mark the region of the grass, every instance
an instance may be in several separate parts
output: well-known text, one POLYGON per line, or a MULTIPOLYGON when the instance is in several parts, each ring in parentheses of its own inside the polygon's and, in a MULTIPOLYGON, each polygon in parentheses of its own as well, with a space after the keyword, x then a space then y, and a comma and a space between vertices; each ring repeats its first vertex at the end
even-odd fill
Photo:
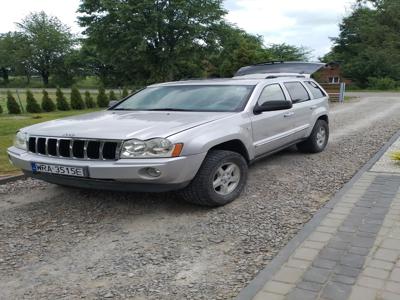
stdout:
POLYGON ((62 112, 60 111, 48 113, 31 114, 11 115, 6 115, 4 114, 0 116, 0 175, 7 175, 16 173, 19 171, 9 163, 8 158, 6 151, 13 143, 13 141, 16 131, 24 127, 38 123, 64 117, 86 113, 96 111, 100 109, 86 109, 88 110, 74 111, 70 111, 62 112))

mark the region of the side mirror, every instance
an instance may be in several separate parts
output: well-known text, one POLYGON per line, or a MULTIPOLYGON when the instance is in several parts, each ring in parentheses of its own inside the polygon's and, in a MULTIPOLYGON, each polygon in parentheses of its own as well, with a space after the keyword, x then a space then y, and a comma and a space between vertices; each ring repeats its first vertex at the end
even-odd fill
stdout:
POLYGON ((108 108, 110 108, 116 105, 119 101, 117 100, 111 100, 110 102, 109 100, 108 108))
POLYGON ((264 102, 261 106, 257 104, 254 108, 254 112, 255 114, 259 114, 266 111, 270 111, 285 110, 290 109, 294 106, 293 105, 291 101, 283 100, 278 100, 276 101, 268 101, 264 102))

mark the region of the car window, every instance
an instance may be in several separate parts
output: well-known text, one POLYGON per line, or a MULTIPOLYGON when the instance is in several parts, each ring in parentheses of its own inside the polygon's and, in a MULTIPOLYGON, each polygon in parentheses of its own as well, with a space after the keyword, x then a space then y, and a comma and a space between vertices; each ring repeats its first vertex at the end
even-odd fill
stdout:
POLYGON ((324 92, 321 89, 315 82, 308 81, 306 82, 305 83, 307 87, 308 87, 314 98, 321 98, 326 96, 324 92))
POLYGON ((268 101, 275 101, 282 100, 286 100, 286 98, 279 84, 273 84, 265 87, 260 96, 257 104, 261 106, 264 103, 268 101))
POLYGON ((288 91, 292 101, 294 103, 310 100, 310 97, 307 91, 303 85, 299 82, 286 82, 284 84, 288 91))
POLYGON ((206 111, 211 111, 230 112, 242 110, 246 104, 255 86, 245 85, 178 85, 174 86, 165 86, 149 87, 133 95, 111 109, 120 110, 159 110, 206 111))

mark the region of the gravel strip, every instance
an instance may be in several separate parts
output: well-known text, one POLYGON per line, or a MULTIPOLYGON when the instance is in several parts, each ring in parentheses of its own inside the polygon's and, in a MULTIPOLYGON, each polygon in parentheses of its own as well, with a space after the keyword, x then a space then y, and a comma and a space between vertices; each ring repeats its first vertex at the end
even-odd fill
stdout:
POLYGON ((331 120, 332 141, 325 152, 315 155, 304 155, 291 148, 252 165, 247 189, 240 199, 224 207, 213 209, 192 206, 183 202, 174 194, 129 194, 79 190, 60 187, 32 180, 24 180, 0 186, 0 288, 0 299, 27 298, 48 299, 60 298, 169 299, 231 299, 257 274, 315 213, 400 127, 400 100, 397 95, 372 94, 348 104, 333 106, 331 120))

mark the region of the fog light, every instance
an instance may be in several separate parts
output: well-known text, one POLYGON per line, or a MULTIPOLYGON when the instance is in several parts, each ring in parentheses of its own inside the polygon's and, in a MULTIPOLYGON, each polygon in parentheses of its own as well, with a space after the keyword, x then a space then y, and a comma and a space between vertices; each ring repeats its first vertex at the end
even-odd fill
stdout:
POLYGON ((151 168, 146 168, 146 172, 149 176, 154 177, 159 177, 161 175, 161 171, 155 168, 153 168, 149 167, 151 168))

